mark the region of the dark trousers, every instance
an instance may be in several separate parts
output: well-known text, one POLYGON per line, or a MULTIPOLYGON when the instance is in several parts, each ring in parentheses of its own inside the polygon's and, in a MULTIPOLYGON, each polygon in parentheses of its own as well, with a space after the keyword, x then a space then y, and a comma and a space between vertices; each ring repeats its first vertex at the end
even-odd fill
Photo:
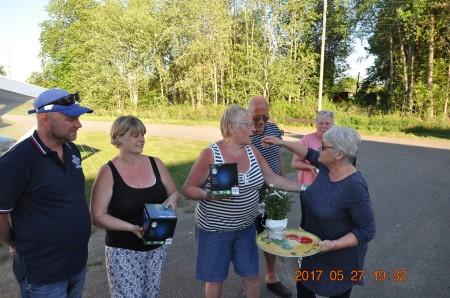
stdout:
MULTIPOLYGON (((311 291, 303 286, 301 282, 297 282, 296 284, 297 290, 297 298, 316 298, 315 294, 311 291)), ((345 292, 338 295, 328 297, 331 298, 349 298, 352 290, 352 288, 351 288, 345 292)))

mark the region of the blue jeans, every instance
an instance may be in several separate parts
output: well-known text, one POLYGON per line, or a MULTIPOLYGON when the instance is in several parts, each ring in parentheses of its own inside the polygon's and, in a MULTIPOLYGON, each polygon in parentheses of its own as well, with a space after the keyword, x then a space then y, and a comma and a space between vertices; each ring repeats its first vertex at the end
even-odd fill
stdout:
POLYGON ((257 276, 259 271, 258 256, 258 251, 255 240, 256 234, 255 224, 252 225, 242 230, 221 232, 208 232, 197 228, 197 261, 196 278, 202 281, 211 282, 222 282, 227 279, 230 262, 232 263, 237 274, 242 277, 250 277, 257 276))
POLYGON ((86 272, 86 268, 77 273, 61 281, 45 284, 31 284, 27 282, 26 278, 19 282, 21 293, 21 297, 24 298, 79 298, 81 297, 85 281, 86 272))

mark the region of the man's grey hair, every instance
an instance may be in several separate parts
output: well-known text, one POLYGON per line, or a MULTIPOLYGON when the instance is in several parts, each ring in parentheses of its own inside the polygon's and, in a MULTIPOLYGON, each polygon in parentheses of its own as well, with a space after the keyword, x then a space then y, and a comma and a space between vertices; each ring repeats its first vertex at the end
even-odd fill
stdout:
POLYGON ((231 133, 230 131, 231 125, 232 123, 236 123, 242 120, 245 116, 249 115, 249 114, 248 110, 238 105, 234 104, 230 106, 224 111, 224 112, 221 119, 220 125, 221 133, 223 137, 229 137, 231 133))
POLYGON ((335 150, 343 153, 349 163, 352 163, 356 157, 359 146, 361 142, 361 138, 359 133, 353 128, 337 126, 334 126, 323 134, 323 139, 329 143, 335 150))

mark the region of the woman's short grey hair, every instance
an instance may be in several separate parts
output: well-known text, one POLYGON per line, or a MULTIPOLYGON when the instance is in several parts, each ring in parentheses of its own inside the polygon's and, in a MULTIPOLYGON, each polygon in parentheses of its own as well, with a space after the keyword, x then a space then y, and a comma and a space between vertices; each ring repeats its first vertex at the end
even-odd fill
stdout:
POLYGON ((322 110, 318 112, 316 116, 316 122, 319 122, 321 119, 326 118, 330 118, 332 123, 334 123, 334 113, 332 111, 326 110, 322 110))
POLYGON ((230 130, 232 122, 233 123, 235 123, 241 121, 245 116, 249 115, 249 111, 244 108, 238 105, 234 104, 228 107, 224 112, 221 119, 220 125, 221 133, 223 137, 229 137, 231 133, 230 130))
POLYGON ((141 120, 134 116, 128 115, 126 116, 121 116, 116 119, 113 123, 110 132, 110 136, 111 142, 114 146, 119 147, 120 143, 118 139, 125 134, 130 131, 131 135, 145 135, 146 131, 145 126, 141 120))
POLYGON ((334 126, 324 133, 323 139, 329 143, 335 150, 343 153, 349 163, 353 163, 353 162, 356 157, 359 146, 361 142, 361 138, 359 133, 355 129, 347 127, 334 126))

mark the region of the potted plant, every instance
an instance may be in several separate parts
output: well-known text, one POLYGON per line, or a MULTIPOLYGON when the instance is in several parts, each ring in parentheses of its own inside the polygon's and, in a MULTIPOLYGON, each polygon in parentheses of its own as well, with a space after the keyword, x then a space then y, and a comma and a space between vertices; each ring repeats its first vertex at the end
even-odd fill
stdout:
POLYGON ((282 234, 286 227, 288 222, 287 215, 291 208, 291 202, 287 193, 277 188, 272 185, 270 185, 263 194, 263 207, 267 215, 266 226, 268 230, 270 239, 282 239, 282 234))

